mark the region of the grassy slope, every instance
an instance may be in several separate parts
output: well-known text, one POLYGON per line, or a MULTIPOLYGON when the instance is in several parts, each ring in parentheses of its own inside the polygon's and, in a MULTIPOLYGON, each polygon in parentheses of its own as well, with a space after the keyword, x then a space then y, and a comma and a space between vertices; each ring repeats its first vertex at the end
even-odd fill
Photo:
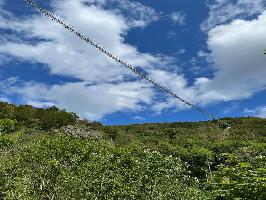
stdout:
POLYGON ((215 122, 152 124, 102 127, 98 124, 80 124, 76 126, 87 126, 92 130, 102 134, 102 139, 84 139, 77 137, 65 135, 62 131, 44 130, 39 130, 38 126, 47 127, 40 119, 47 119, 40 116, 37 125, 31 126, 24 122, 19 124, 15 131, 0 134, 0 191, 4 192, 8 199, 232 199, 236 198, 243 199, 265 199, 266 195, 266 120, 257 118, 226 119, 233 127, 228 131, 220 129, 215 122))

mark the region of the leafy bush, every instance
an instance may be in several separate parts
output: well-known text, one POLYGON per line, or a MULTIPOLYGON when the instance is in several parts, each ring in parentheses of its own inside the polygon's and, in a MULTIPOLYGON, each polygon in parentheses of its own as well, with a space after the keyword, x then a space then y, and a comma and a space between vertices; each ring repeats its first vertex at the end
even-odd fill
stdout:
POLYGON ((221 130, 215 121, 190 123, 185 122, 118 126, 104 126, 100 123, 86 120, 79 120, 76 115, 54 107, 43 109, 37 109, 30 106, 17 106, 5 103, 0 103, 0 113, 1 125, 1 131, 10 134, 0 134, 0 191, 4 191, 8 199, 138 199, 245 199, 256 200, 265 199, 266 155, 266 120, 258 118, 226 118, 225 121, 233 126, 227 131, 221 130), (86 130, 103 135, 96 140, 81 139, 80 136, 72 137, 60 132, 66 127, 74 127, 81 130, 86 130))
POLYGON ((15 120, 5 119, 0 119, 0 133, 10 133, 14 131, 15 130, 15 126, 16 122, 15 120))
POLYGON ((13 141, 9 138, 1 136, 0 139, 0 149, 5 147, 9 147, 13 145, 13 141))
POLYGON ((71 113, 64 111, 66 110, 61 110, 54 106, 49 108, 44 109, 42 108, 35 108, 31 106, 27 105, 23 105, 19 106, 14 105, 0 102, 0 118, 6 118, 14 120, 16 120, 19 126, 25 126, 28 128, 33 128, 33 127, 44 130, 48 130, 54 128, 59 128, 66 125, 76 124, 78 119, 78 117, 75 113, 71 113))
POLYGON ((116 140, 118 136, 118 132, 115 128, 111 127, 104 127, 103 130, 106 134, 108 138, 114 140, 115 141, 116 140))
POLYGON ((186 167, 178 158, 170 156, 164 156, 158 152, 154 152, 137 148, 127 149, 114 147, 110 144, 105 142, 101 143, 63 136, 42 135, 36 138, 32 136, 31 141, 8 156, 2 154, 0 173, 1 177, 0 188, 6 195, 8 199, 20 198, 21 199, 86 199, 89 197, 91 199, 207 199, 207 193, 198 188, 198 182, 187 173, 186 167))
POLYGON ((83 120, 78 120, 78 125, 88 127, 93 130, 97 130, 101 129, 103 125, 99 122, 95 121, 90 121, 86 119, 81 119, 83 120))
POLYGON ((215 174, 213 178, 213 188, 216 198, 229 199, 227 200, 234 199, 246 199, 250 200, 255 199, 265 199, 266 195, 266 168, 256 168, 252 167, 249 163, 239 163, 238 165, 229 167, 221 165, 219 169, 215 174))
POLYGON ((188 163, 189 164, 189 168, 192 172, 193 176, 203 179, 206 179, 209 173, 211 173, 211 166, 213 158, 213 153, 207 149, 199 147, 195 148, 196 147, 189 149, 184 152, 180 155, 182 160, 188 163))

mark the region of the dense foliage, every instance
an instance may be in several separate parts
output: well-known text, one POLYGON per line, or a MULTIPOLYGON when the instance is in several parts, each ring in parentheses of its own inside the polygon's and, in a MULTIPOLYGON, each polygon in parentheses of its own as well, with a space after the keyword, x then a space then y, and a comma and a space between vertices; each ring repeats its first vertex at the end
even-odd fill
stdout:
POLYGON ((18 106, 2 103, 0 113, 0 192, 4 193, 7 199, 138 199, 220 199, 229 200, 233 199, 260 200, 266 199, 266 120, 258 118, 242 118, 234 119, 228 118, 224 120, 232 125, 232 129, 221 129, 215 121, 192 123, 193 122, 151 124, 120 126, 103 126, 99 123, 85 120, 78 120, 75 114, 65 112, 54 107, 46 109, 36 109, 29 106, 18 106), (64 126, 71 126, 68 130, 80 131, 89 131, 83 134, 91 136, 86 138, 82 137, 78 134, 66 134, 64 126))
POLYGON ((63 110, 61 110, 55 107, 51 107, 46 109, 40 108, 32 108, 34 107, 28 105, 24 105, 18 106, 2 102, 0 102, 0 119, 7 119, 16 120, 20 126, 21 125, 28 127, 28 128, 33 127, 40 129, 47 130, 53 128, 59 128, 65 125, 70 124, 75 124, 78 119, 77 115, 74 113, 69 113, 63 110))
POLYGON ((2 191, 7 195, 8 199, 117 199, 200 199, 206 195, 205 192, 200 190, 197 186, 197 181, 189 175, 184 164, 178 158, 170 156, 164 156, 159 153, 141 149, 133 149, 117 148, 107 142, 97 142, 61 135, 48 135, 44 133, 40 135, 25 135, 21 132, 13 135, 7 135, 3 138, 8 141, 2 148, 1 161, 1 171, 0 169, 2 191), (8 154, 4 149, 13 149, 8 154))
POLYGON ((1 132, 4 133, 10 133, 15 130, 15 126, 16 122, 15 120, 5 119, 0 119, 0 134, 1 132))

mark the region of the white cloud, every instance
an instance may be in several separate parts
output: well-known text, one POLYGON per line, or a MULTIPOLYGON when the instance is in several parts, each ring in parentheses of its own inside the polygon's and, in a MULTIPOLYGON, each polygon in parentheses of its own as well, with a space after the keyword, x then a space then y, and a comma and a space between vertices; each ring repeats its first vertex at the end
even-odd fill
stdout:
POLYGON ((244 111, 244 114, 248 115, 248 116, 252 115, 251 116, 261 117, 262 118, 266 118, 266 106, 260 106, 253 109, 249 109, 247 107, 244 111))
POLYGON ((170 30, 167 34, 167 37, 170 39, 176 39, 177 36, 175 31, 170 30))
MULTIPOLYGON (((0 55, 8 54, 27 61, 42 63, 49 67, 51 73, 78 78, 80 82, 49 85, 34 82, 24 83, 16 79, 10 79, 0 84, 0 89, 8 95, 18 94, 24 102, 37 106, 56 105, 90 119, 98 119, 113 112, 130 110, 135 111, 142 110, 147 104, 156 114, 173 107, 177 110, 188 108, 184 104, 172 98, 155 98, 155 93, 150 86, 142 82, 135 82, 131 74, 94 49, 86 45, 65 30, 39 15, 19 19, 11 16, 8 21, 3 15, 0 24, 0 28, 9 29, 16 32, 15 36, 23 35, 23 38, 16 39, 5 36, 0 37, 0 55), (37 40, 32 45, 32 39, 42 39, 41 41, 37 40)), ((153 13, 145 7, 138 9, 143 15, 139 14, 130 18, 122 16, 125 10, 142 4, 123 5, 116 10, 105 9, 106 1, 78 0, 60 1, 53 1, 52 5, 56 13, 69 21, 85 33, 96 39, 110 50, 114 52, 135 66, 140 66, 145 68, 153 78, 171 89, 183 98, 203 106, 215 102, 236 100, 250 97, 255 93, 264 89, 266 84, 265 56, 262 52, 266 45, 266 12, 254 21, 234 20, 231 24, 217 26, 209 31, 208 44, 212 59, 216 67, 212 78, 202 77, 197 78, 194 83, 189 84, 184 75, 175 73, 177 67, 173 63, 173 58, 162 55, 154 55, 147 53, 140 53, 136 47, 125 43, 124 38, 130 28, 138 26, 142 27, 152 22, 145 18, 145 13, 153 13), (84 2, 90 4, 85 6, 84 2)), ((205 52, 200 52, 199 56, 208 58, 205 52)))
POLYGON ((18 82, 10 81, 4 81, 0 83, 0 89, 7 94, 16 94, 17 96, 21 96, 23 103, 29 104, 38 107, 45 107, 55 105, 66 110, 78 113, 82 117, 94 120, 102 118, 105 114, 110 114, 117 111, 126 110, 135 112, 144 109, 140 104, 150 104, 152 99, 152 90, 145 84, 138 82, 131 82, 116 84, 101 84, 88 86, 86 82, 67 83, 60 85, 59 84, 50 86, 33 82, 29 83, 20 83, 18 87, 18 82))
POLYGON ((143 117, 139 116, 135 116, 133 119, 142 121, 145 120, 143 117))
MULTIPOLYGON (((210 66, 214 66, 212 78, 204 77, 198 77, 190 87, 185 78, 181 75, 177 75, 167 72, 159 72, 155 79, 160 80, 182 97, 202 106, 220 102, 228 102, 234 100, 239 100, 252 97, 256 93, 265 90, 266 86, 266 69, 265 65, 266 61, 266 57, 263 53, 263 50, 266 46, 266 11, 256 19, 252 20, 235 20, 229 24, 217 26, 208 32, 208 46, 211 54, 204 52, 199 52, 198 56, 206 58, 209 63, 213 62, 210 66), (174 85, 171 83, 179 83, 179 86, 174 85)), ((175 107, 178 109, 183 109, 184 105, 170 98, 166 101, 156 103, 153 108, 158 114, 163 110, 175 107)), ((199 68, 194 70, 200 70, 199 68)))
POLYGON ((173 22, 174 23, 180 25, 184 25, 185 23, 185 19, 186 17, 184 13, 180 12, 175 12, 171 14, 170 17, 170 18, 173 22))
MULTIPOLYGON (((8 29, 16 33, 12 36, 19 38, 19 34, 24 37, 20 39, 10 39, 10 36, 2 35, 0 42, 0 55, 4 55, 8 54, 19 59, 33 62, 42 63, 50 69, 51 74, 55 74, 72 77, 80 79, 79 83, 67 83, 59 85, 58 84, 50 86, 38 83, 32 83, 28 84, 15 80, 11 83, 2 83, 2 91, 10 95, 15 94, 20 95, 24 102, 38 107, 43 106, 55 105, 77 113, 82 116, 92 119, 99 119, 105 115, 118 111, 123 111, 127 110, 136 111, 144 108, 140 105, 152 103, 153 93, 149 85, 139 82, 132 81, 133 76, 127 71, 93 48, 86 45, 64 29, 45 18, 38 15, 31 16, 20 19, 12 16, 7 19, 4 15, 0 15, 2 19, 0 25, 0 29, 8 29), (15 86, 11 84, 16 84, 21 86, 15 86), (32 40, 35 40, 33 45, 32 40)), ((167 66, 171 66, 173 62, 172 58, 166 56, 160 55, 155 56, 147 53, 142 53, 138 52, 137 48, 125 43, 123 38, 132 27, 140 26, 142 27, 156 20, 155 12, 151 9, 140 4, 127 1, 122 1, 126 4, 118 6, 118 10, 112 10, 103 8, 106 2, 111 1, 102 1, 100 6, 94 6, 101 1, 77 0, 61 1, 52 1, 52 6, 57 14, 76 26, 81 31, 96 39, 108 49, 115 53, 135 66, 141 66, 147 69, 153 69, 155 66, 158 70, 167 66), (132 18, 125 18, 121 13, 127 9, 132 14, 132 18), (133 11, 134 6, 137 10, 133 11), (90 3, 86 5, 83 3, 90 3)))
POLYGON ((0 102, 8 102, 8 103, 12 101, 8 100, 10 99, 4 96, 0 96, 0 102))
POLYGON ((179 49, 176 53, 178 54, 182 54, 186 53, 186 49, 179 49))
POLYGON ((123 17, 127 22, 127 24, 133 27, 143 27, 148 25, 148 24, 158 20, 160 17, 161 13, 157 13, 155 10, 140 3, 135 1, 125 0, 82 0, 90 5, 90 4, 97 5, 95 6, 100 7, 105 10, 110 10, 118 15, 122 15, 123 17))
POLYGON ((230 106, 223 109, 222 113, 225 114, 229 114, 236 110, 239 106, 238 103, 231 103, 231 105, 230 106))
POLYGON ((213 79, 203 78, 199 78, 194 85, 198 86, 197 90, 201 91, 205 91, 203 96, 210 100, 222 100, 227 101, 248 98, 257 92, 265 89, 266 83, 266 67, 265 69, 266 58, 262 51, 266 45, 266 11, 255 20, 247 21, 249 20, 236 20, 229 24, 217 26, 211 30, 208 35, 208 46, 211 51, 211 55, 213 58, 216 68, 213 79))
MULTIPOLYGON (((34 45, 23 41, 19 42, 10 41, 7 37, 3 37, 0 48, 0 53, 8 53, 14 56, 27 60, 47 64, 53 74, 58 74, 77 78, 88 81, 107 81, 122 80, 124 75, 129 73, 121 68, 116 64, 93 48, 88 46, 62 28, 42 16, 35 16, 20 20, 16 18, 2 21, 0 28, 10 29, 16 31, 21 34, 30 39, 37 38, 45 39, 47 41, 39 42, 34 45), (111 73, 101 73, 108 71, 111 73)), ((108 49, 128 61, 133 65, 138 66, 148 67, 155 63, 158 64, 162 61, 160 57, 155 57, 149 54, 139 53, 135 47, 125 44, 123 35, 125 35, 130 28, 125 19, 121 16, 94 6, 86 6, 81 3, 85 2, 81 0, 77 1, 71 0, 69 1, 57 1, 53 5, 58 14, 69 21, 85 33, 89 33, 92 38, 96 38, 101 43, 108 49)))
POLYGON ((206 31, 211 29, 216 26, 219 25, 230 22, 236 19, 236 18, 240 18, 245 19, 243 18, 249 17, 256 14, 261 14, 266 8, 266 4, 265 0, 238 0, 234 1, 230 0, 207 0, 207 6, 209 9, 209 15, 207 20, 202 23, 201 28, 206 31))
POLYGON ((27 104, 25 105, 31 105, 36 108, 48 108, 56 105, 55 103, 47 101, 40 101, 36 100, 38 101, 30 100, 29 99, 23 103, 27 104))
MULTIPOLYGON (((180 94, 181 97, 187 100, 191 101, 196 102, 195 99, 196 92, 193 88, 189 87, 187 81, 183 75, 176 74, 172 72, 168 72, 164 71, 154 70, 155 71, 151 71, 151 77, 155 80, 159 80, 160 83, 164 86, 170 89, 177 94, 180 94)), ((152 106, 152 110, 157 114, 160 114, 162 111, 167 110, 170 108, 176 108, 175 111, 178 110, 187 109, 188 107, 183 103, 179 101, 178 100, 168 96, 169 97, 165 100, 161 101, 157 100, 157 102, 152 106)))

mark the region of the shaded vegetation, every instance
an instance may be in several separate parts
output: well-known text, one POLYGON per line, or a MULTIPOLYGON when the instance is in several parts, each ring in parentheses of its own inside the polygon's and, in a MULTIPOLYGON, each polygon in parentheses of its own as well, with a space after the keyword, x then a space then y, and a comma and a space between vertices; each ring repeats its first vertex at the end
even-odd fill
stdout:
POLYGON ((74 113, 69 113, 63 110, 61 110, 55 107, 51 107, 46 109, 38 108, 32 108, 34 107, 28 105, 24 105, 18 106, 6 103, 0 102, 0 119, 5 119, 16 120, 18 124, 18 125, 27 127, 28 128, 36 128, 44 130, 48 130, 52 128, 59 128, 65 125, 71 124, 75 124, 76 123, 78 118, 76 114, 74 113))
POLYGON ((162 199, 234 199, 261 200, 266 199, 266 120, 258 118, 226 118, 225 121, 232 125, 231 129, 221 129, 215 121, 201 122, 167 123, 120 126, 103 126, 99 123, 80 119, 73 113, 68 113, 55 107, 44 109, 37 109, 30 106, 16 106, 5 103, 0 103, 0 192, 4 193, 7 199, 162 199), (76 127, 70 130, 85 130, 90 133, 90 137, 81 137, 77 134, 70 134, 63 131, 69 126, 76 127), (96 135, 101 135, 100 140, 96 135))

